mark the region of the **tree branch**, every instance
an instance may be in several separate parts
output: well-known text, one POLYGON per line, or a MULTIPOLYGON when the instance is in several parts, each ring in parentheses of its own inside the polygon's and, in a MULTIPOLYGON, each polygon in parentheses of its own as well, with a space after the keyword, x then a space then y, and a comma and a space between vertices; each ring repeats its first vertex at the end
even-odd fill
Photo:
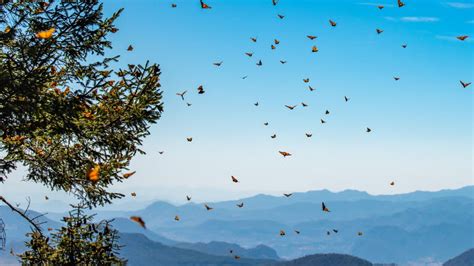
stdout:
POLYGON ((41 229, 37 223, 36 223, 25 214, 27 213, 22 212, 16 208, 10 203, 2 196, 0 196, 0 201, 1 201, 7 205, 11 210, 17 213, 30 223, 41 235, 43 235, 41 229))

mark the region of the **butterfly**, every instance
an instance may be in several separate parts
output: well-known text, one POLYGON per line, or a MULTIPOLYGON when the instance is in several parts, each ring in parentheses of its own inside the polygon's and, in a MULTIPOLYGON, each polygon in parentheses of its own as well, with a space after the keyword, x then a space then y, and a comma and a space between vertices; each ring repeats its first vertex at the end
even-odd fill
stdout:
POLYGON ((397 81, 401 78, 398 77, 393 77, 395 81, 397 81))
POLYGON ((252 55, 254 54, 250 52, 246 52, 245 54, 250 57, 254 56, 252 55))
POLYGON ((330 231, 327 231, 327 235, 330 235, 330 231))
POLYGON ((308 88, 310 91, 314 91, 315 90, 312 86, 308 86, 308 88))
POLYGON ((347 102, 351 99, 346 96, 344 96, 345 101, 347 102))
POLYGON ((329 110, 326 110, 325 113, 327 115, 331 114, 330 113, 329 110))
POLYGON ((292 193, 285 194, 285 192, 283 195, 288 198, 288 197, 292 196, 292 193))
POLYGON ((311 40, 313 40, 317 38, 317 36, 309 35, 307 35, 307 39, 308 38, 311 40))
POLYGON ((382 5, 378 5, 380 6, 376 6, 381 10, 385 7, 382 5))
POLYGON ((127 49, 127 51, 133 51, 133 49, 134 49, 132 45, 129 45, 127 49))
POLYGON ((164 151, 160 151, 157 153, 162 154, 164 153, 164 151))
POLYGON ((264 125, 267 126, 270 124, 267 122, 265 122, 264 125))
POLYGON ((258 66, 262 66, 263 64, 261 60, 260 60, 255 64, 258 66))
POLYGON ((198 90, 198 94, 204 94, 205 92, 202 85, 201 85, 196 89, 198 90))
POLYGON ((391 184, 389 185, 394 186, 395 184, 395 182, 393 181, 389 183, 391 184))
POLYGON ((466 40, 466 39, 470 37, 466 35, 462 35, 464 36, 457 36, 456 38, 462 41, 466 40))
POLYGON ((186 104, 188 107, 192 106, 192 104, 187 102, 186 104))
POLYGON ((253 42, 257 42, 257 38, 256 37, 252 37, 250 38, 253 42))
POLYGON ((320 50, 316 47, 318 46, 312 46, 312 50, 310 50, 314 53, 318 52, 320 50))
POLYGON ((297 105, 289 106, 290 105, 285 105, 285 107, 286 107, 291 110, 292 110, 297 107, 297 105))
POLYGON ((137 216, 131 216, 130 219, 135 222, 139 224, 142 228, 146 229, 145 223, 143 219, 141 217, 137 216))
POLYGON ((275 45, 281 44, 280 43, 280 41, 276 39, 274 39, 274 41, 275 45))
POLYGON ((308 78, 304 79, 303 78, 304 83, 307 83, 311 80, 308 78))
POLYGON ((242 203, 238 204, 236 204, 237 207, 242 208, 244 205, 243 201, 242 203))
POLYGON ((276 137, 276 134, 275 134, 270 137, 273 139, 277 138, 276 137))
POLYGON ((272 0, 272 2, 274 6, 278 4, 279 0, 272 0))
POLYGON ((47 196, 45 196, 45 200, 49 200, 49 197, 47 196))
POLYGON ((366 132, 369 133, 372 131, 371 129, 367 127, 366 132))
POLYGON ((300 234, 300 231, 296 230, 293 231, 297 234, 300 234))
POLYGON ((218 66, 218 67, 222 65, 223 61, 221 61, 219 62, 213 63, 213 65, 218 66))
POLYGON ((357 236, 362 236, 364 234, 361 232, 356 233, 359 235, 357 236))
POLYGON ((284 157, 290 156, 293 155, 289 153, 284 151, 279 151, 280 154, 284 157))
POLYGON ((331 20, 329 20, 330 25, 333 27, 334 27, 338 24, 337 23, 331 20))
POLYGON ((407 48, 407 44, 403 44, 402 47, 403 48, 407 48))
POLYGON ((182 92, 177 92, 176 95, 180 96, 183 101, 184 101, 184 95, 187 94, 185 93, 189 91, 184 91, 182 92))
POLYGON ((467 86, 471 85, 471 82, 466 82, 460 81, 460 82, 463 87, 464 88, 469 87, 467 86))
POLYGON ((326 121, 322 119, 320 119, 321 123, 322 124, 326 123, 326 121))
POLYGON ((281 65, 282 64, 286 64, 287 62, 288 61, 280 60, 281 65))
POLYGON ((201 0, 200 0, 201 8, 204 9, 211 9, 212 7, 208 5, 201 0))
POLYGON ((187 201, 190 201, 191 199, 191 197, 187 195, 186 196, 187 201))
POLYGON ((285 236, 286 234, 284 230, 280 230, 279 234, 281 235, 279 236, 285 236))
POLYGON ((211 207, 206 204, 204 204, 207 211, 208 210, 209 211, 215 209, 211 207))
POLYGON ((312 134, 310 133, 305 133, 306 137, 310 138, 311 136, 312 138, 312 134))
POLYGON ((384 30, 378 29, 376 29, 377 34, 381 34, 383 31, 384 30))
POLYGON ((338 230, 336 229, 331 230, 335 233, 338 233, 338 230))
POLYGON ((276 49, 276 45, 275 47, 272 43, 271 48, 272 50, 276 49))
POLYGON ((52 37, 54 32, 55 32, 55 28, 50 28, 50 29, 43 31, 37 32, 35 36, 40 39, 48 39, 52 37))
POLYGON ((174 218, 175 221, 180 221, 180 218, 177 214, 174 218))
POLYGON ((131 195, 132 197, 136 197, 136 193, 134 192, 132 192, 131 195))
POLYGON ((256 106, 259 106, 259 103, 257 102, 253 104, 256 106))
POLYGON ((309 105, 307 104, 306 104, 303 102, 301 103, 303 107, 307 107, 309 105))
POLYGON ((130 177, 136 173, 136 171, 132 171, 134 172, 129 172, 124 174, 123 177, 126 179, 130 177))
POLYGON ((244 76, 240 78, 245 79, 249 76, 244 76))
POLYGON ((286 16, 279 14, 278 14, 278 16, 281 20, 282 19, 286 16))
POLYGON ((51 231, 53 230, 53 228, 49 228, 46 230, 51 231))
POLYGON ((188 137, 186 138, 188 142, 192 142, 193 138, 192 137, 188 137))
POLYGON ((403 7, 405 4, 400 0, 398 0, 398 7, 403 7))
POLYGON ((324 202, 322 202, 322 211, 326 212, 330 212, 330 211, 326 206, 324 202))
POLYGON ((93 182, 97 182, 99 180, 100 176, 100 165, 96 164, 98 165, 96 165, 88 171, 87 176, 88 179, 93 182))
POLYGON ((237 178, 233 176, 231 176, 232 182, 237 183, 239 182, 237 178))
POLYGON ((173 8, 176 8, 177 6, 177 4, 173 4, 175 3, 171 4, 172 9, 173 8))
POLYGON ((237 260, 241 258, 240 256, 236 255, 233 257, 237 260))

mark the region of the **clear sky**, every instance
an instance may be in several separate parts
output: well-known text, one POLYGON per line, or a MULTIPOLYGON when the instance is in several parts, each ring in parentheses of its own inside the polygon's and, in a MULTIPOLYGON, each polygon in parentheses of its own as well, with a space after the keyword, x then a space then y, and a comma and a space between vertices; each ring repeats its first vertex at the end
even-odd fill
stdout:
MULTIPOLYGON (((473 86, 463 89, 458 81, 474 82, 474 1, 456 2, 437 0, 405 0, 406 6, 399 9, 395 0, 370 1, 364 0, 283 0, 275 7, 267 0, 206 0, 213 9, 201 10, 198 0, 142 0, 105 1, 105 13, 109 14, 121 7, 126 8, 117 23, 119 31, 111 37, 114 47, 110 54, 121 54, 122 64, 150 61, 161 64, 165 112, 144 143, 145 156, 136 156, 131 167, 138 173, 126 182, 114 187, 117 191, 138 193, 137 201, 160 199, 182 203, 187 193, 198 201, 236 198, 260 193, 279 194, 285 192, 327 189, 333 190, 356 189, 375 194, 386 194, 459 187, 473 184, 473 86), (293 156, 285 158, 278 154, 279 150, 291 152, 293 156), (462 42, 456 39, 459 34, 473 36, 462 42), (206 93, 198 96, 196 88, 203 84, 206 93), (275 38, 281 41, 275 50, 269 49, 275 38), (175 93, 188 90, 184 102, 175 93), (237 176, 241 182, 236 185, 229 180, 231 175, 237 176), (135 47, 134 52, 125 52, 129 43, 135 47), (337 22, 336 28, 329 26, 329 18, 337 22), (300 105, 290 112, 285 105, 300 105), (319 53, 311 53, 312 45, 317 45, 319 53), (305 35, 317 35, 317 39, 310 41, 305 35), (254 52, 253 58, 247 57, 244 52, 254 52), (307 88, 308 84, 317 89, 311 93, 307 88), (259 59, 264 63, 261 67, 255 65, 259 59), (377 7, 378 3, 386 6, 381 11, 377 7), (304 133, 313 133, 313 138, 307 138, 304 133), (396 184, 395 188, 387 185, 393 180, 396 184), (222 65, 218 68, 212 64, 221 61, 222 65), (372 133, 365 133, 366 127, 371 127, 372 133), (193 137, 192 143, 186 142, 186 137, 193 137), (384 30, 380 35, 375 32, 377 28, 384 30), (285 15, 284 19, 278 19, 277 14, 285 15), (258 37, 254 44, 249 37, 258 37), (171 8, 171 3, 176 3, 178 8, 171 8), (301 101, 309 105, 303 109, 301 101), (328 123, 320 124, 321 117, 328 123), (307 85, 303 78, 311 79, 307 85)), ((20 182, 23 172, 18 170, 1 188, 3 194, 21 199, 27 190, 35 197, 42 197, 46 192, 39 186, 20 182)))

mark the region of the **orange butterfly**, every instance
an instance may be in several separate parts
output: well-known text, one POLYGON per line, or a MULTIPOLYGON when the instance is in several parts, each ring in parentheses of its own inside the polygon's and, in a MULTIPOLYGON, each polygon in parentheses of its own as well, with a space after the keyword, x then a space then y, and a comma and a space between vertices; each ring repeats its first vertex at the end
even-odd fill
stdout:
POLYGON ((206 204, 204 204, 207 211, 208 210, 209 211, 215 209, 211 207, 206 204))
POLYGON ((320 50, 316 47, 318 46, 313 46, 312 49, 313 54, 314 53, 319 51, 320 50))
POLYGON ((275 39, 274 40, 275 45, 277 45, 281 42, 279 40, 275 39))
POLYGON ((382 5, 378 5, 380 6, 376 6, 381 10, 385 7, 382 5))
POLYGON ((313 40, 317 38, 317 36, 309 35, 307 35, 307 39, 308 38, 311 40, 313 40))
POLYGON ((333 27, 334 27, 338 24, 337 23, 331 20, 329 20, 330 25, 333 27))
POLYGON ((243 201, 242 203, 238 204, 236 204, 237 207, 242 208, 244 205, 243 201))
POLYGON ((180 218, 177 214, 174 218, 175 221, 180 221, 180 218))
POLYGON ((288 152, 284 151, 279 151, 280 154, 284 157, 290 156, 293 155, 288 152))
POLYGON ((279 232, 280 236, 285 236, 286 234, 284 230, 280 230, 280 234, 279 232))
POLYGON ((87 172, 87 177, 89 180, 93 182, 97 182, 99 180, 100 176, 100 165, 97 164, 87 172))
POLYGON ((198 94, 204 94, 205 92, 202 85, 201 85, 196 89, 198 90, 198 94))
POLYGON ((132 45, 129 45, 127 49, 127 51, 133 51, 133 49, 134 49, 132 45))
POLYGON ((471 82, 466 82, 460 81, 460 82, 463 87, 464 88, 469 87, 467 86, 471 85, 471 82))
POLYGON ((403 7, 405 4, 400 0, 398 0, 398 7, 403 7))
POLYGON ((466 40, 466 39, 470 37, 466 35, 462 35, 464 36, 457 36, 456 38, 462 41, 466 40))
POLYGON ((38 32, 36 33, 36 37, 40 39, 48 39, 52 37, 54 32, 55 32, 55 28, 50 28, 50 29, 43 31, 38 32))
POLYGON ((187 137, 189 138, 186 138, 188 142, 192 142, 193 138, 191 137, 187 137))
POLYGON ((288 198, 288 197, 292 196, 292 193, 287 193, 289 194, 284 193, 283 195, 288 198))
POLYGON ((322 202, 322 210, 325 212, 330 212, 330 211, 326 206, 324 202, 322 202))
POLYGON ((130 177, 136 173, 136 171, 134 171, 132 172, 126 173, 122 176, 126 179, 130 177))
POLYGON ((131 195, 132 197, 136 197, 136 193, 134 192, 132 192, 131 195))
POLYGON ((311 80, 308 78, 304 79, 303 78, 304 83, 307 83, 311 80))
POLYGON ((212 7, 208 5, 201 0, 200 0, 201 8, 204 9, 211 9, 212 7))
POLYGON ((237 178, 233 176, 231 176, 231 178, 234 183, 238 183, 239 182, 237 178))
POLYGON ((135 222, 139 224, 139 225, 145 229, 146 229, 145 223, 143 219, 141 217, 137 216, 131 216, 130 219, 135 222))
POLYGON ((285 105, 285 107, 286 107, 291 110, 292 110, 297 107, 297 105, 289 106, 290 105, 285 105))
POLYGON ((276 49, 276 45, 275 47, 272 43, 271 48, 272 50, 276 49))
POLYGON ((391 184, 389 185, 394 186, 395 184, 395 182, 393 181, 389 183, 391 184))

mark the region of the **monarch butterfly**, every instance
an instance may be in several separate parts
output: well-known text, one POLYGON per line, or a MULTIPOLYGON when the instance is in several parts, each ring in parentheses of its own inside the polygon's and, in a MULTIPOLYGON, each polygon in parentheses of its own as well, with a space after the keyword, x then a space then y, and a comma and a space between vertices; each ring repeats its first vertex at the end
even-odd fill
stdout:
POLYGON ((467 86, 471 85, 471 82, 466 82, 460 81, 460 82, 463 87, 464 88, 469 87, 467 86))
POLYGON ((250 52, 246 52, 245 54, 250 57, 254 56, 252 55, 254 54, 250 52))
POLYGON ((286 197, 288 197, 292 196, 292 193, 284 194, 286 193, 282 194, 286 197))
POLYGON ((309 105, 307 104, 306 104, 303 102, 301 103, 303 107, 307 107, 309 105))
POLYGON ((189 138, 186 138, 188 142, 192 142, 193 138, 191 137, 187 137, 189 138))
POLYGON ((378 29, 376 29, 377 34, 381 34, 383 31, 384 30, 378 29))
POLYGON ((263 64, 261 60, 260 60, 255 64, 258 66, 262 66, 263 64))
POLYGON ((143 219, 141 217, 137 216, 131 216, 130 219, 135 222, 139 224, 139 225, 145 229, 146 229, 145 223, 143 219))
POLYGON ((277 138, 276 137, 276 134, 275 134, 270 137, 273 139, 277 138))
POLYGON ((329 20, 330 25, 333 27, 335 27, 337 24, 335 21, 329 20))
POLYGON ((136 171, 134 171, 132 172, 126 173, 122 176, 126 179, 130 177, 136 173, 136 171))
POLYGON ((201 0, 200 0, 201 8, 204 9, 211 9, 212 7, 208 5, 201 0))
POLYGON ((131 195, 132 197, 136 197, 136 193, 134 192, 132 192, 131 195))
POLYGON ((382 5, 378 5, 380 6, 376 6, 381 10, 385 7, 382 5))
POLYGON ((304 79, 303 78, 304 83, 307 83, 311 80, 308 78, 304 79))
POLYGON ((133 51, 133 49, 134 49, 132 45, 129 45, 127 49, 127 51, 133 51))
POLYGON ((257 38, 256 37, 252 37, 250 38, 253 42, 257 42, 257 38))
POLYGON ((211 207, 206 204, 204 204, 207 211, 208 210, 209 211, 215 209, 211 207))
POLYGON ((405 5, 404 2, 403 2, 400 0, 398 0, 398 7, 403 7, 405 5))
POLYGON ((187 201, 190 201, 191 199, 191 197, 187 195, 186 196, 187 201))
POLYGON ((87 173, 87 177, 90 181, 95 182, 97 182, 99 180, 100 176, 100 165, 96 164, 93 168, 89 169, 89 171, 87 173))
POLYGON ((310 133, 305 133, 306 137, 310 138, 311 136, 312 138, 312 134, 310 133))
POLYGON ((316 47, 318 46, 313 46, 312 49, 313 54, 314 53, 319 51, 320 50, 316 47))
POLYGON ((242 208, 244 205, 243 201, 242 203, 238 204, 236 204, 237 207, 242 208))
POLYGON ((218 67, 222 65, 223 61, 221 61, 219 62, 213 63, 213 65, 218 66, 218 67))
POLYGON ((233 176, 231 176, 231 178, 234 183, 238 183, 239 182, 237 178, 233 176))
POLYGON ((280 154, 284 157, 290 156, 293 155, 288 152, 283 151, 279 151, 280 154))
POLYGON ((311 40, 313 40, 317 38, 317 36, 309 35, 307 35, 307 39, 308 38, 311 40))
POLYGON ((275 47, 272 43, 271 48, 272 50, 276 49, 276 45, 275 47))
POLYGON ((369 133, 372 131, 371 129, 367 127, 366 132, 369 133))
POLYGON ((277 39, 274 39, 275 46, 276 45, 277 45, 281 42, 277 39))
POLYGON ((330 212, 330 211, 326 206, 324 202, 322 202, 322 211, 326 212, 330 212))
POLYGON ((457 36, 456 38, 462 41, 466 40, 466 39, 470 37, 466 35, 462 35, 464 36, 457 36))
POLYGON ((50 28, 50 29, 43 31, 38 32, 36 33, 36 37, 42 39, 47 39, 51 38, 54 32, 55 32, 55 28, 50 28))
POLYGON ((205 92, 202 85, 201 85, 196 89, 198 90, 198 94, 204 94, 205 92))
POLYGON ((177 214, 174 218, 175 221, 180 221, 180 218, 177 214))
POLYGON ((285 105, 285 107, 289 108, 287 109, 294 110, 292 109, 296 108, 297 105, 289 106, 290 105, 285 105))
POLYGON ((395 182, 393 181, 389 183, 391 184, 389 185, 394 186, 395 184, 395 182))
POLYGON ((281 20, 282 19, 286 16, 279 14, 278 14, 278 16, 281 20))
POLYGON ((286 234, 284 230, 280 230, 279 234, 281 235, 279 236, 285 236, 286 234))

